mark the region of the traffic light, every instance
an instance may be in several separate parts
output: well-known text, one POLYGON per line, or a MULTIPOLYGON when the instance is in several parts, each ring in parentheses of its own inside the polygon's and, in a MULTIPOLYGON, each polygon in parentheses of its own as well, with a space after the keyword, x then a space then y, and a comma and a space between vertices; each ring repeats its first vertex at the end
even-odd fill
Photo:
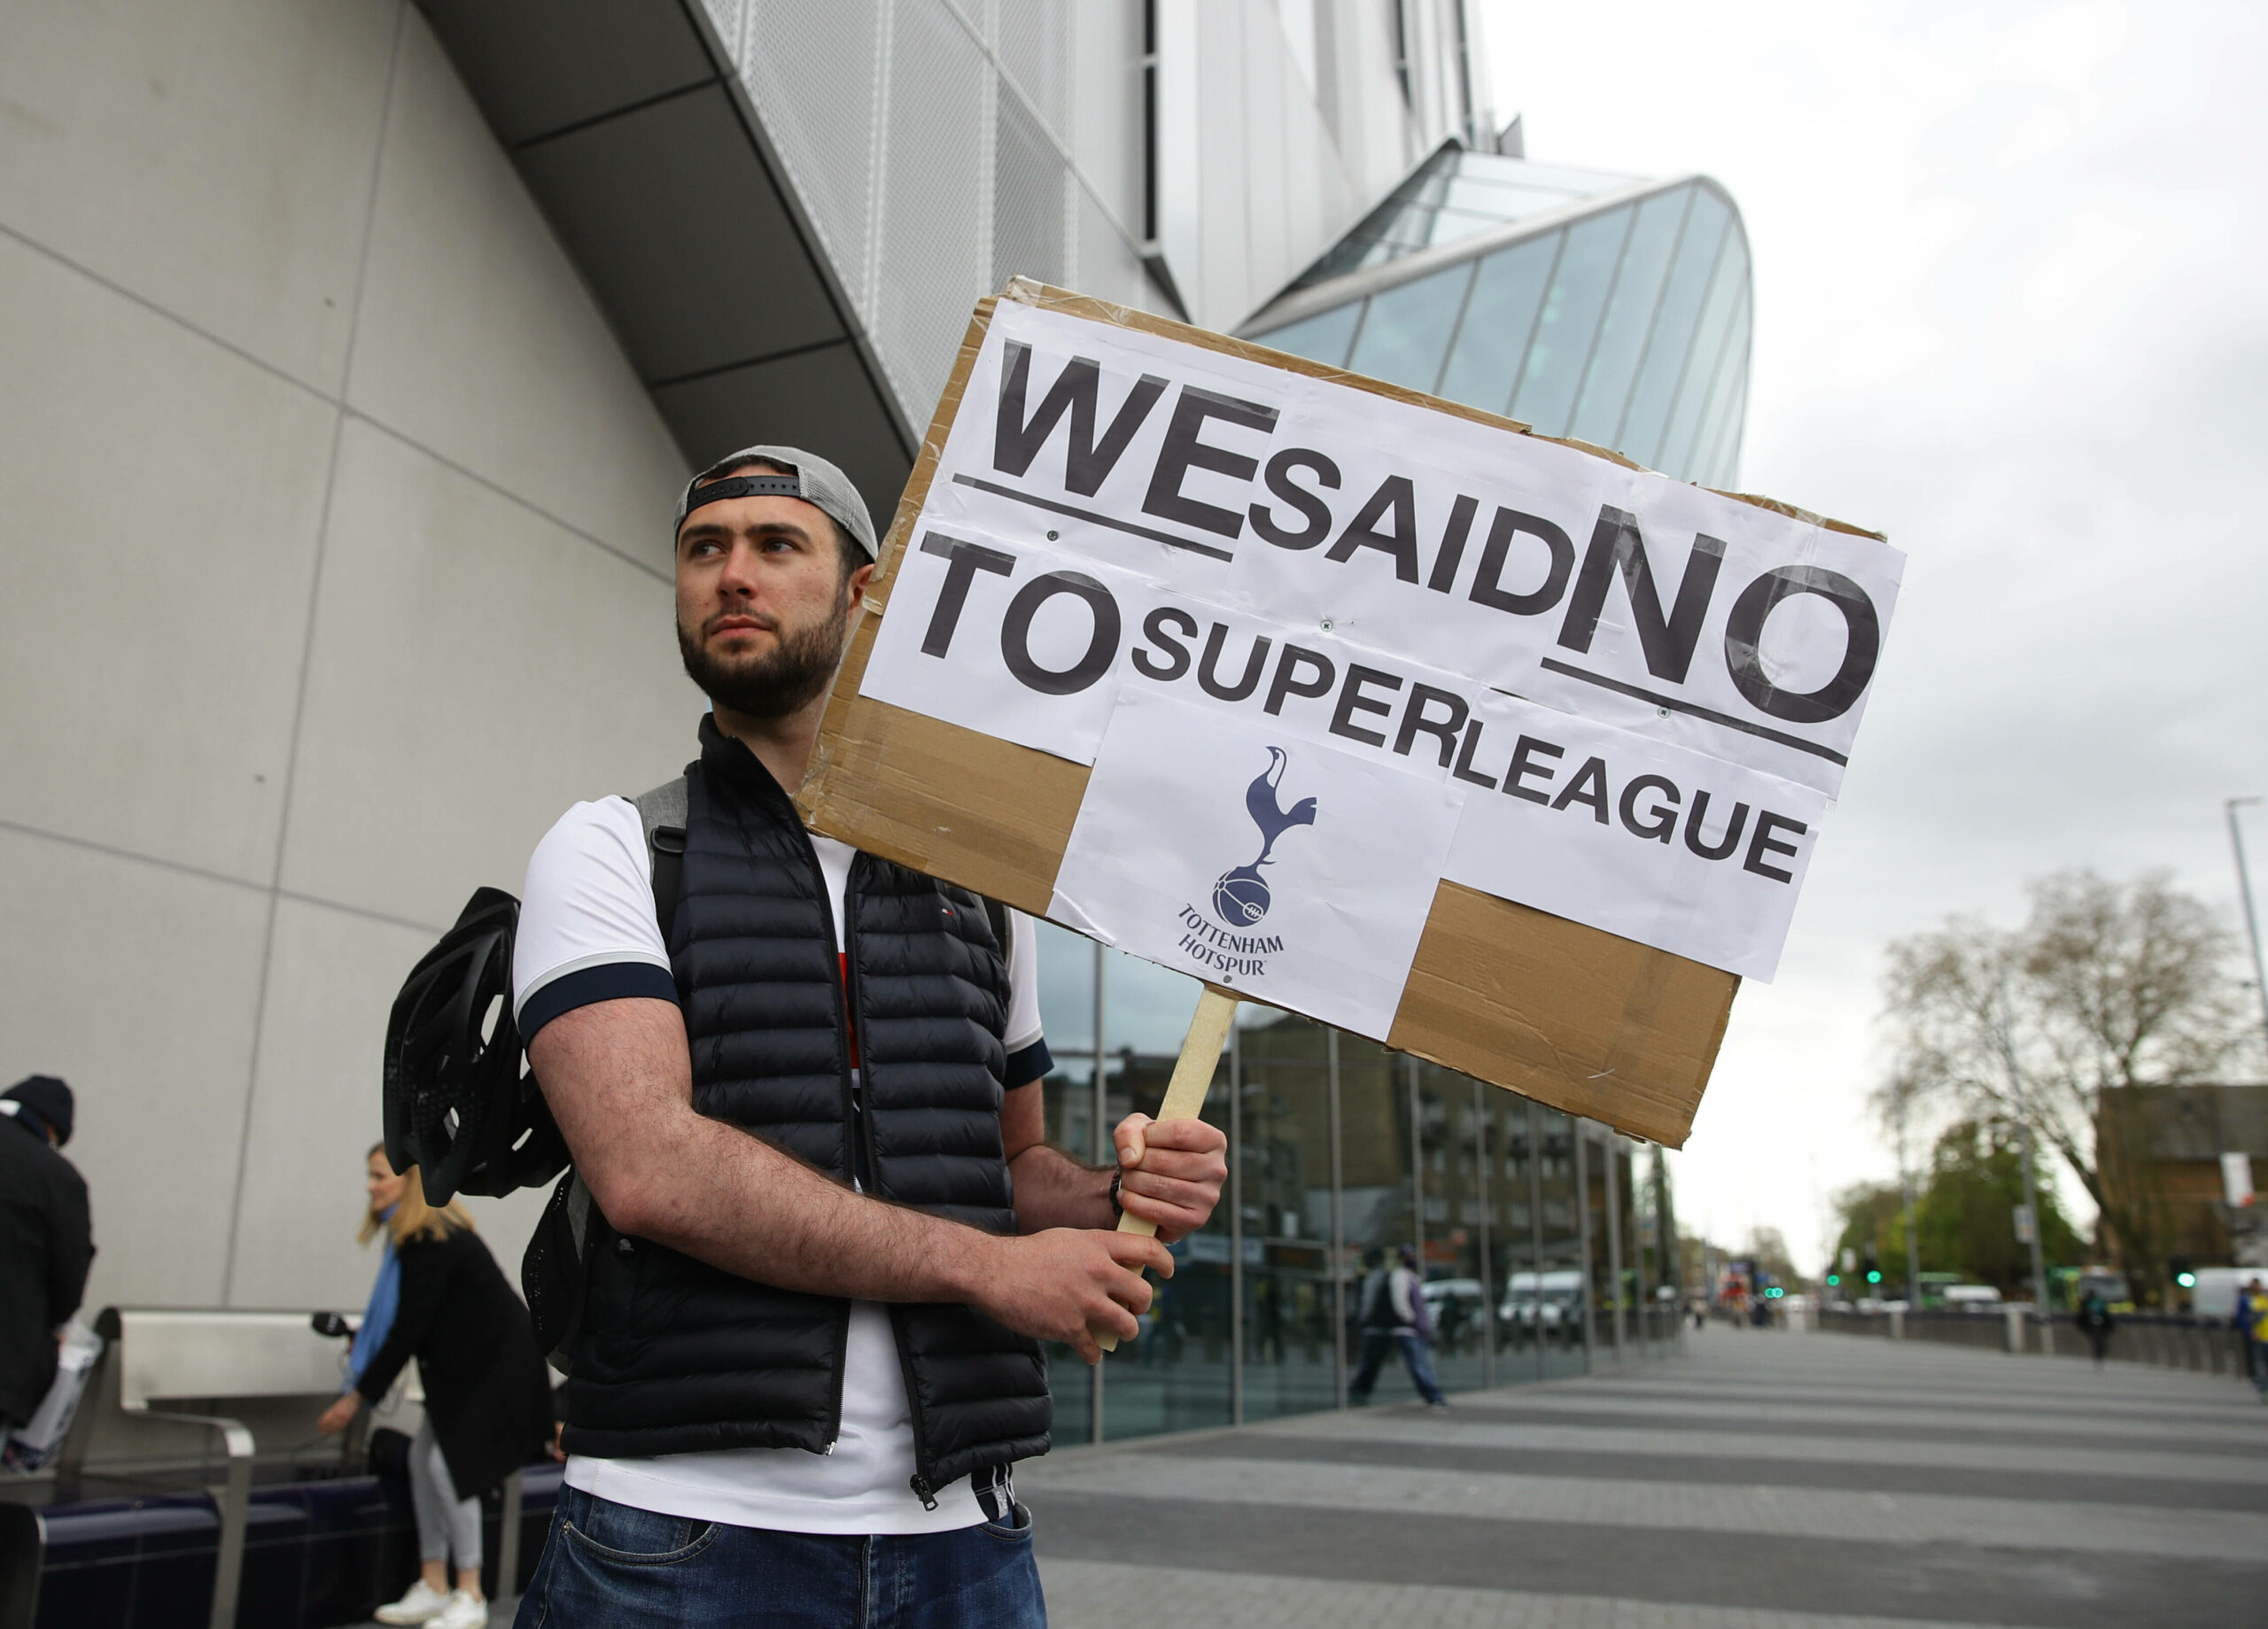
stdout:
POLYGON ((1827 1275, 1825 1282, 1830 1287, 1839 1285, 1841 1281, 1839 1274, 1830 1273, 1827 1275))
POLYGON ((1870 1270, 1866 1275, 1866 1280, 1870 1284, 1879 1284, 1882 1281, 1882 1275, 1879 1270, 1870 1270))

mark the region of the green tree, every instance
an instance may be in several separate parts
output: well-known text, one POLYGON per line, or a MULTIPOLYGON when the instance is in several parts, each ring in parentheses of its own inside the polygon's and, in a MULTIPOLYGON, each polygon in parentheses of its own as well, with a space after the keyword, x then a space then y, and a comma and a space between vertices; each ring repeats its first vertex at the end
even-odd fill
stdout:
POLYGON ((2014 931, 1962 919, 1891 944, 1884 981, 1885 1017, 1896 1035, 1897 1067, 1876 1102, 1885 1121, 1903 1127, 1910 1112, 1934 1108, 1961 1118, 2011 1120, 2032 1128, 2042 1154, 2060 1157, 2097 1206, 2107 1245, 2147 1299, 2163 1299, 2164 1208, 2147 1153, 2122 1134, 2130 1087, 2206 1080, 2252 1043, 2233 962, 2234 938, 2202 904, 2155 873, 2122 885, 2082 870, 2034 880, 2028 921, 2014 931))
POLYGON ((1888 1299, 1904 1295, 1904 1241, 1901 1192, 1898 1183, 1860 1183, 1841 1191, 1835 1202, 1841 1228, 1832 1250, 1828 1271, 1840 1273, 1844 1252, 1848 1249, 1857 1265, 1838 1288, 1851 1298, 1874 1293, 1888 1299), (1869 1261, 1884 1277, 1881 1285, 1868 1286, 1863 1279, 1869 1261))
MULTIPOLYGON (((1926 1188, 1916 1206, 1915 1225, 1925 1268, 1960 1272, 1965 1280, 1995 1285, 2012 1299, 2031 1299, 2030 1247, 2016 1239, 2013 1212, 2023 1201, 2021 1132, 2006 1122, 1963 1121, 1946 1129, 1935 1144, 1926 1188)), ((2078 1264, 2084 1258, 2083 1244, 2049 1189, 2040 1184, 2037 1194, 2043 1253, 2047 1267, 2078 1264)))

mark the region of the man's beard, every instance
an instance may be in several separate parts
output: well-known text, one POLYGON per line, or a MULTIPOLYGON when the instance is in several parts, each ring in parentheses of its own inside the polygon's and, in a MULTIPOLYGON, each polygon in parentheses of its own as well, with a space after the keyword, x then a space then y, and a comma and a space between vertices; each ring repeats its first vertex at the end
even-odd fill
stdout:
POLYGON ((841 661, 848 633, 847 594, 839 601, 834 615, 791 633, 774 627, 775 642, 770 652, 724 657, 704 648, 680 621, 677 626, 684 671, 717 706, 751 718, 777 719, 796 712, 825 693, 841 661))

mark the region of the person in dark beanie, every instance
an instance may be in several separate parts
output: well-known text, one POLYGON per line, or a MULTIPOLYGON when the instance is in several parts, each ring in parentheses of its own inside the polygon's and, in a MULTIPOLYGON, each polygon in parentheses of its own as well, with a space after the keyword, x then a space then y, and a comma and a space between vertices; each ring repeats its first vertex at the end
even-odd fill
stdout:
POLYGON ((75 1168, 57 1151, 72 1136, 74 1097, 64 1081, 34 1074, 0 1097, 0 1435, 29 1421, 51 1385, 57 1367, 58 1333, 79 1307, 94 1252, 86 1185, 75 1168))

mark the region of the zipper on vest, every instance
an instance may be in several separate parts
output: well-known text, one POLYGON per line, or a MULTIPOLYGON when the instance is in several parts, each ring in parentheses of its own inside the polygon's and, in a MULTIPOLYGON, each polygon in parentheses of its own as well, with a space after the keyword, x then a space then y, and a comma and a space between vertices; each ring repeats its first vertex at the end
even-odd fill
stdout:
MULTIPOLYGON (((861 856, 854 855, 850 877, 846 879, 845 909, 842 927, 843 950, 830 981, 842 1054, 839 1079, 843 1112, 845 1175, 859 1183, 858 1147, 865 1116, 849 1058, 854 1018, 847 986, 855 976, 853 913, 849 908, 861 856)), ((794 827, 803 842, 810 878, 815 885, 829 938, 836 937, 835 908, 824 872, 809 834, 797 818, 794 827)), ((871 1190, 871 1181, 862 1184, 871 1190)))
MULTIPOLYGON (((846 879, 846 908, 843 927, 844 954, 837 962, 840 971, 831 981, 838 1032, 843 1043, 840 1076, 844 1118, 846 1175, 857 1182, 855 1149, 861 1115, 849 1060, 850 1012, 845 985, 848 975, 850 913, 847 909, 850 889, 846 879)), ((822 1453, 832 1456, 839 1441, 851 1303, 845 1299, 837 1325, 829 1412, 831 1437, 822 1453)), ((790 824, 802 841, 810 880, 813 882, 827 927, 826 938, 835 938, 835 905, 808 830, 790 806, 790 824)), ((851 871, 856 873, 858 859, 854 857, 851 871)))
MULTIPOLYGON (((928 1512, 938 1509, 936 1485, 928 1474, 931 1469, 926 1421, 920 1399, 913 1362, 899 1304, 890 1304, 884 1308, 890 1323, 905 1387, 917 1470, 909 1485, 928 1512)), ((850 1007, 849 1018, 855 1030, 863 1014, 858 1006, 859 982, 855 912, 850 908, 866 857, 861 853, 854 858, 846 884, 844 923, 844 999, 850 1007)), ((855 1107, 866 1111, 854 1113, 853 1135, 860 1138, 868 1175, 868 1191, 879 1198, 887 1198, 879 1178, 879 1163, 870 1103, 855 1103, 870 1091, 871 1057, 863 1060, 854 1096, 855 1107)))
MULTIPOLYGON (((865 1191, 879 1198, 886 1198, 879 1176, 878 1150, 874 1131, 870 1078, 872 1059, 862 1057, 850 1093, 851 1118, 846 1135, 857 1144, 851 1153, 854 1168, 863 1165, 865 1191)), ((848 1036, 865 1033, 863 1011, 859 1001, 862 987, 858 964, 856 912, 851 907, 865 857, 862 852, 855 855, 846 880, 841 985, 848 1036)))
MULTIPOLYGON (((917 1470, 908 1483, 927 1512, 938 1509, 928 1428, 904 1318, 905 1308, 898 1303, 886 1306, 905 1382, 917 1470)), ((863 1015, 857 1005, 860 985, 857 950, 856 913, 850 907, 866 857, 861 851, 854 859, 846 883, 844 931, 845 1000, 850 1005, 850 1019, 855 1024, 863 1015)), ((855 1134, 861 1137, 870 1179, 868 1191, 882 1199, 889 1198, 882 1189, 871 1112, 855 1115, 855 1134)), ((864 1098, 870 1090, 872 1059, 868 1056, 859 1072, 858 1095, 864 1098)))
POLYGON ((917 1385, 910 1344, 903 1319, 904 1306, 891 1303, 887 1309, 905 1381, 908 1407, 917 1469, 908 1484, 927 1511, 937 1509, 935 1495, 938 1488, 931 1474, 936 1467, 929 1450, 929 1435, 917 1385))

